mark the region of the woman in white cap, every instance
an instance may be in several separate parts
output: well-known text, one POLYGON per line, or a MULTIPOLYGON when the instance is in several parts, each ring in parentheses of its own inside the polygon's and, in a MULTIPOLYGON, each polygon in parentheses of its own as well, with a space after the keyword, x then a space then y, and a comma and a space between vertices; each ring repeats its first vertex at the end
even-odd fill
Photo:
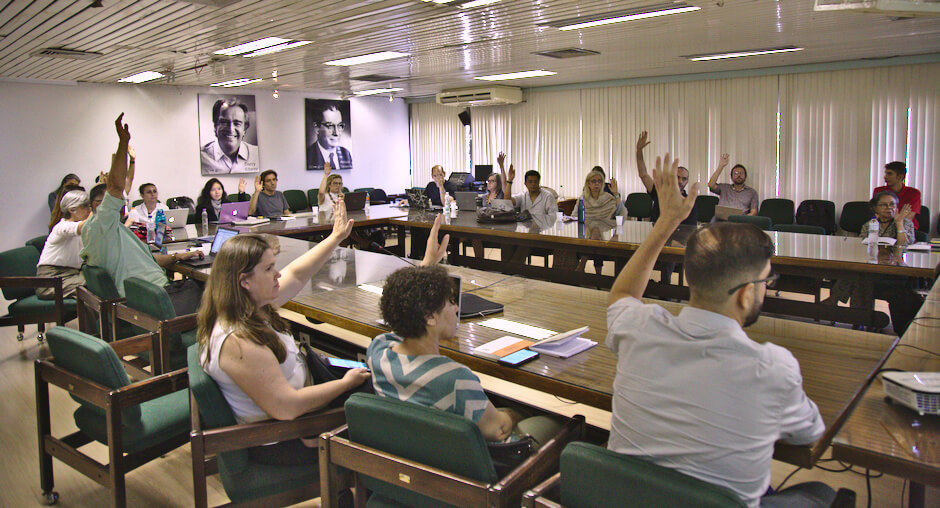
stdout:
MULTIPOLYGON (((58 277, 62 279, 65 297, 72 297, 79 286, 83 286, 85 282, 80 270, 83 261, 79 255, 83 247, 81 236, 82 227, 91 214, 88 194, 83 190, 70 190, 62 196, 59 205, 63 217, 52 229, 45 243, 37 265, 37 276, 58 277)), ((40 299, 51 300, 55 297, 54 288, 37 288, 37 295, 40 299)))

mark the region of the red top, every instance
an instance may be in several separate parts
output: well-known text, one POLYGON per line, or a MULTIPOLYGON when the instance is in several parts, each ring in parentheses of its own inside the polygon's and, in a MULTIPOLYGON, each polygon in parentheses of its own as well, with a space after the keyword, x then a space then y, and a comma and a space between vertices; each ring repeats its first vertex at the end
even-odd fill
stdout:
MULTIPOLYGON (((921 209, 921 192, 915 188, 907 186, 903 186, 900 192, 896 193, 899 199, 898 210, 906 204, 909 205, 914 215, 912 219, 915 231, 919 229, 917 217, 920 213, 921 209)), ((882 191, 888 191, 895 192, 890 187, 886 186, 875 187, 872 195, 882 191)))

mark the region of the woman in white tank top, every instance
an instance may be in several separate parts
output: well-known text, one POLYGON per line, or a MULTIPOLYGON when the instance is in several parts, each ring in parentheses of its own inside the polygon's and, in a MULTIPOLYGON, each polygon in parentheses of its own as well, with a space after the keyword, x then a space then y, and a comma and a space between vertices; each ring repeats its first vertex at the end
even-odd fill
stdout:
MULTIPOLYGON (((275 265, 275 253, 262 235, 242 234, 227 241, 216 255, 198 314, 198 338, 203 368, 216 381, 239 422, 251 422, 268 419, 289 420, 324 407, 344 392, 354 389, 371 377, 366 369, 350 369, 342 379, 310 386, 306 366, 288 330, 288 324, 277 315, 276 308, 293 298, 322 266, 336 247, 351 233, 353 220, 347 220, 344 202, 340 200, 334 208, 334 225, 332 234, 279 272, 275 265)), ((274 445, 249 449, 255 460, 275 464, 316 463, 316 448, 306 448, 298 439, 274 445)))

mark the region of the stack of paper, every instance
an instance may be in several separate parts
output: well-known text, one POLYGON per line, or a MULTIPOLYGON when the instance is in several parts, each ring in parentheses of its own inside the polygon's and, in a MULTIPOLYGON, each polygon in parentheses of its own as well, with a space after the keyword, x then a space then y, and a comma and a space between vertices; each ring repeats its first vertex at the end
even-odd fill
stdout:
POLYGON ((530 349, 544 354, 561 358, 567 358, 591 348, 597 345, 597 342, 580 337, 584 333, 590 328, 585 327, 572 330, 549 337, 536 342, 530 349))

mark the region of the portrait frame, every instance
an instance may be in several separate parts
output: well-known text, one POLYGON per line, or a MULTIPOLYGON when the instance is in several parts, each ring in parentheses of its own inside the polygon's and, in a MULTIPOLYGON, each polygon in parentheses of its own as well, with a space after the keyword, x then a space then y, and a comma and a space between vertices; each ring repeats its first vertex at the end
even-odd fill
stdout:
POLYGON ((306 167, 307 171, 322 171, 324 162, 329 159, 331 154, 334 161, 333 170, 351 171, 354 167, 352 156, 352 123, 350 100, 316 99, 306 98, 305 103, 305 135, 306 167), (342 124, 342 129, 335 127, 322 127, 342 124), (320 135, 324 135, 324 143, 320 142, 320 135), (326 122, 321 121, 324 117, 329 117, 326 122))
POLYGON ((202 176, 215 176, 233 174, 257 173, 261 168, 261 161, 255 96, 248 94, 227 94, 199 93, 197 99, 200 161, 200 171, 202 176), (243 128, 237 127, 244 116, 243 128), (219 124, 217 129, 215 114, 219 116, 219 124), (236 142, 239 148, 234 152, 236 142))

